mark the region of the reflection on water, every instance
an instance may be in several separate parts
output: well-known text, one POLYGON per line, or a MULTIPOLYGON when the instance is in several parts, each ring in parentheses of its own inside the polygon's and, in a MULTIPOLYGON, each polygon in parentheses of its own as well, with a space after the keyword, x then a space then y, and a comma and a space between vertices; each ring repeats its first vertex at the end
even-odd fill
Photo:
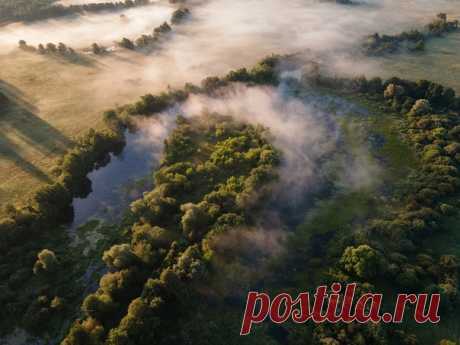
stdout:
POLYGON ((74 219, 72 227, 75 228, 83 224, 92 218, 96 218, 112 222, 119 220, 129 203, 141 197, 143 192, 150 189, 152 184, 152 173, 158 162, 159 153, 162 148, 162 140, 151 140, 147 137, 151 134, 147 128, 143 128, 133 133, 126 132, 126 145, 122 153, 118 156, 112 155, 109 163, 105 166, 91 172, 88 176, 92 184, 92 192, 85 198, 75 198, 73 202, 74 210, 74 219))

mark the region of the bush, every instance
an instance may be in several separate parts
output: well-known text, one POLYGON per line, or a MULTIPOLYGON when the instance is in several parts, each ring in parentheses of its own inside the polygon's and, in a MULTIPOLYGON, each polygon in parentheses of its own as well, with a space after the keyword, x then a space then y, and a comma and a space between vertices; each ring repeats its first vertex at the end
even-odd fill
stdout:
POLYGON ((381 259, 379 254, 371 247, 367 245, 361 245, 357 247, 347 247, 344 252, 340 261, 341 264, 346 271, 359 277, 359 278, 366 279, 374 278, 378 274, 381 267, 381 259))
POLYGON ((136 262, 136 257, 132 252, 130 246, 127 244, 122 244, 120 245, 116 245, 112 246, 109 250, 105 251, 103 255, 103 260, 111 270, 120 270, 128 268, 136 262))
POLYGON ((53 272, 57 267, 58 263, 55 253, 52 251, 47 249, 43 249, 43 250, 39 252, 37 256, 37 260, 34 265, 33 270, 34 274, 49 273, 53 272))

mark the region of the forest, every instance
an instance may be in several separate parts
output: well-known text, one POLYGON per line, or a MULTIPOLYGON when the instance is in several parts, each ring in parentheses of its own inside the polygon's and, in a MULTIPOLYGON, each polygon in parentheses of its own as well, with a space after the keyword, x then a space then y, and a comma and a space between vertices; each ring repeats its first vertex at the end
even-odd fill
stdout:
POLYGON ((0 345, 167 345, 171 344, 358 345, 460 345, 460 325, 458 321, 460 265, 459 199, 460 191, 460 71, 454 61, 459 52, 458 7, 449 0, 430 5, 420 1, 293 1, 269 0, 263 7, 259 2, 187 1, 16 1, 0 0, 0 177, 0 303, 0 345), (418 324, 411 318, 415 306, 408 306, 402 323, 276 323, 269 320, 253 325, 251 335, 239 335, 248 291, 297 294, 330 284, 357 284, 357 294, 384 293, 382 312, 391 312, 397 294, 440 294, 439 324, 418 324))

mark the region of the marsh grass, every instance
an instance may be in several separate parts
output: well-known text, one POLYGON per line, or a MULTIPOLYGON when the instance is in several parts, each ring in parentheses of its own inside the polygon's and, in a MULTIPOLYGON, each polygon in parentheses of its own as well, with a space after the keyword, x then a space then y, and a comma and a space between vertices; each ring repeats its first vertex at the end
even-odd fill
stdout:
POLYGON ((386 77, 398 76, 399 77, 413 80, 424 79, 434 81, 453 88, 458 95, 460 91, 460 32, 453 32, 440 39, 435 39, 427 42, 425 51, 420 53, 402 54, 396 54, 391 56, 381 57, 375 59, 380 66, 381 71, 378 71, 381 76, 386 77))

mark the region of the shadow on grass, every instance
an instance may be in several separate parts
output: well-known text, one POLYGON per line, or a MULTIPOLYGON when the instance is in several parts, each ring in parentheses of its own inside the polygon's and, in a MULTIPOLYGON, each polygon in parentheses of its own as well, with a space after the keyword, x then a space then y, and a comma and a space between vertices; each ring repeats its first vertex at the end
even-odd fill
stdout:
POLYGON ((44 55, 50 57, 61 63, 79 65, 87 67, 98 67, 100 64, 94 59, 90 57, 80 53, 76 53, 69 55, 50 54, 44 55))
POLYGON ((0 81, 0 93, 3 93, 7 99, 0 100, 0 158, 10 160, 18 167, 39 179, 45 181, 49 181, 49 177, 42 171, 28 160, 26 154, 28 145, 46 155, 53 154, 63 154, 74 143, 68 137, 63 134, 57 129, 36 115, 37 109, 32 103, 28 102, 22 91, 5 81, 0 81), (25 144, 17 144, 21 142, 25 144))
POLYGON ((33 176, 39 180, 43 182, 52 183, 50 177, 41 170, 31 163, 20 154, 17 145, 12 142, 6 137, 2 136, 0 139, 0 157, 6 157, 18 167, 25 172, 33 176))

